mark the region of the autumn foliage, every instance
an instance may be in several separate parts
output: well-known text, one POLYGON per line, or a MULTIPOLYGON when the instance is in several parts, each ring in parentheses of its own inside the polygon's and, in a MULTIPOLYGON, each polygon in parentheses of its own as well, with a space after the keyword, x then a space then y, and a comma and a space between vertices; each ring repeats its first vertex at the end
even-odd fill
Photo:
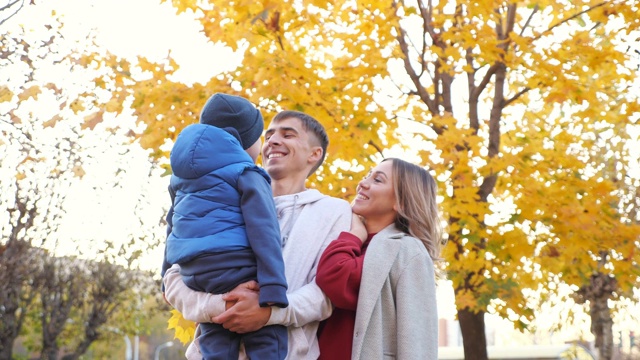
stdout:
POLYGON ((281 108, 307 112, 325 124, 331 139, 328 160, 308 185, 350 200, 360 175, 393 146, 410 147, 435 174, 440 184, 444 217, 448 223, 447 270, 454 287, 466 351, 478 350, 479 358, 485 358, 483 313, 496 312, 523 327, 535 316, 523 289, 551 292, 556 281, 582 288, 595 273, 615 277, 618 289, 605 295, 613 299, 629 295, 639 281, 638 174, 631 171, 639 163, 633 152, 640 117, 637 42, 640 24, 638 3, 632 0, 576 1, 314 1, 252 0, 199 2, 187 0, 172 0, 178 13, 192 12, 201 23, 203 34, 213 43, 223 43, 244 55, 235 69, 195 84, 184 84, 172 78, 179 65, 169 57, 161 63, 141 58, 134 62, 97 52, 80 60, 101 74, 94 79, 97 87, 112 94, 98 112, 120 112, 130 106, 143 128, 133 135, 159 159, 167 158, 171 143, 183 127, 195 121, 205 100, 215 91, 243 95, 259 106, 267 120, 281 108), (411 136, 399 135, 398 128, 411 124, 411 136))

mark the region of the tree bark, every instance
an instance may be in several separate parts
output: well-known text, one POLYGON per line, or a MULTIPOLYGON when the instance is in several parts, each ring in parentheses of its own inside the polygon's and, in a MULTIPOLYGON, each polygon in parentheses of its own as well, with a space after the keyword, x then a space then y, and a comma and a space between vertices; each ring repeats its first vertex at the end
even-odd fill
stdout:
MULTIPOLYGON (((590 330, 595 337, 595 346, 598 350, 600 360, 611 360, 613 357, 613 322, 610 309, 608 305, 608 301, 618 289, 616 278, 608 274, 598 271, 591 276, 589 284, 584 285, 575 293, 573 297, 576 302, 580 304, 584 304, 589 303, 589 308, 591 324, 590 330)), ((601 252, 601 259, 599 263, 600 267, 604 266, 608 254, 605 252, 601 252)))
POLYGON ((20 240, 12 236, 6 245, 0 246, 0 360, 9 360, 13 358, 13 345, 20 332, 29 307, 36 295, 36 290, 39 286, 38 251, 34 251, 28 242, 20 240))
POLYGON ((458 317, 462 334, 465 360, 488 360, 485 326, 484 317, 485 312, 481 311, 474 313, 467 308, 463 309, 458 309, 458 317))
POLYGON ((596 336, 596 343, 599 353, 599 360, 611 360, 613 353, 613 336, 612 327, 613 323, 608 306, 608 297, 604 296, 593 300, 590 307, 591 319, 592 324, 591 329, 592 333, 596 336))
POLYGON ((614 278, 600 272, 591 277, 590 289, 591 291, 589 299, 591 323, 591 331, 596 338, 595 345, 598 349, 600 360, 611 360, 613 356, 613 332, 612 330, 613 322, 608 304, 608 300, 612 295, 616 288, 616 282, 614 278))
POLYGON ((56 344, 46 344, 47 348, 42 351, 40 356, 40 360, 57 360, 58 356, 58 349, 56 344))

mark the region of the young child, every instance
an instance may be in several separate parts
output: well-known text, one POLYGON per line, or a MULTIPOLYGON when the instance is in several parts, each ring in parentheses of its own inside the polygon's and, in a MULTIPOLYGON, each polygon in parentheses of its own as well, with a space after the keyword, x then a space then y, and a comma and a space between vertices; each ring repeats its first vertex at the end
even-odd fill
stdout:
MULTIPOLYGON (((200 123, 186 126, 176 140, 170 155, 172 170, 169 189, 172 205, 167 216, 168 229, 163 273, 173 264, 179 264, 182 277, 186 285, 194 290, 218 294, 224 293, 249 280, 256 280, 260 287, 259 298, 260 306, 288 307, 280 233, 269 177, 266 172, 254 164, 261 148, 260 138, 264 128, 263 116, 249 101, 241 97, 218 93, 208 99, 200 115, 200 123)), ((287 353, 287 328, 280 325, 267 326, 255 332, 244 334, 233 333, 214 323, 201 324, 201 333, 198 340, 204 359, 237 359, 241 340, 250 359, 284 359, 287 353)))

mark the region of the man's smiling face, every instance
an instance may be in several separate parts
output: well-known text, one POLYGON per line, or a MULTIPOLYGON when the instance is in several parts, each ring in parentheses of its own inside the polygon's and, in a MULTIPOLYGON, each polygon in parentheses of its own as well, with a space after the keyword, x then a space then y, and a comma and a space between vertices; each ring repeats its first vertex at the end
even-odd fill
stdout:
POLYGON ((312 159, 314 146, 312 144, 312 139, 308 133, 304 128, 301 121, 295 117, 280 120, 276 122, 271 122, 265 133, 265 139, 262 150, 262 158, 263 166, 272 178, 277 179, 283 178, 287 174, 302 171, 306 172, 310 170, 310 165, 316 161, 312 159))

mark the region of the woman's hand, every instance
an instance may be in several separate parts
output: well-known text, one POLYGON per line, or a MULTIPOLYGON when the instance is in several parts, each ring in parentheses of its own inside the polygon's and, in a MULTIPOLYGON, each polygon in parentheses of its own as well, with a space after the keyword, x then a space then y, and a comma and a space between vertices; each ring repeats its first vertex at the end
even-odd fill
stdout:
POLYGON ((352 219, 350 233, 351 233, 359 238, 362 242, 366 241, 368 234, 363 221, 360 217, 360 216, 354 213, 352 215, 352 219))

